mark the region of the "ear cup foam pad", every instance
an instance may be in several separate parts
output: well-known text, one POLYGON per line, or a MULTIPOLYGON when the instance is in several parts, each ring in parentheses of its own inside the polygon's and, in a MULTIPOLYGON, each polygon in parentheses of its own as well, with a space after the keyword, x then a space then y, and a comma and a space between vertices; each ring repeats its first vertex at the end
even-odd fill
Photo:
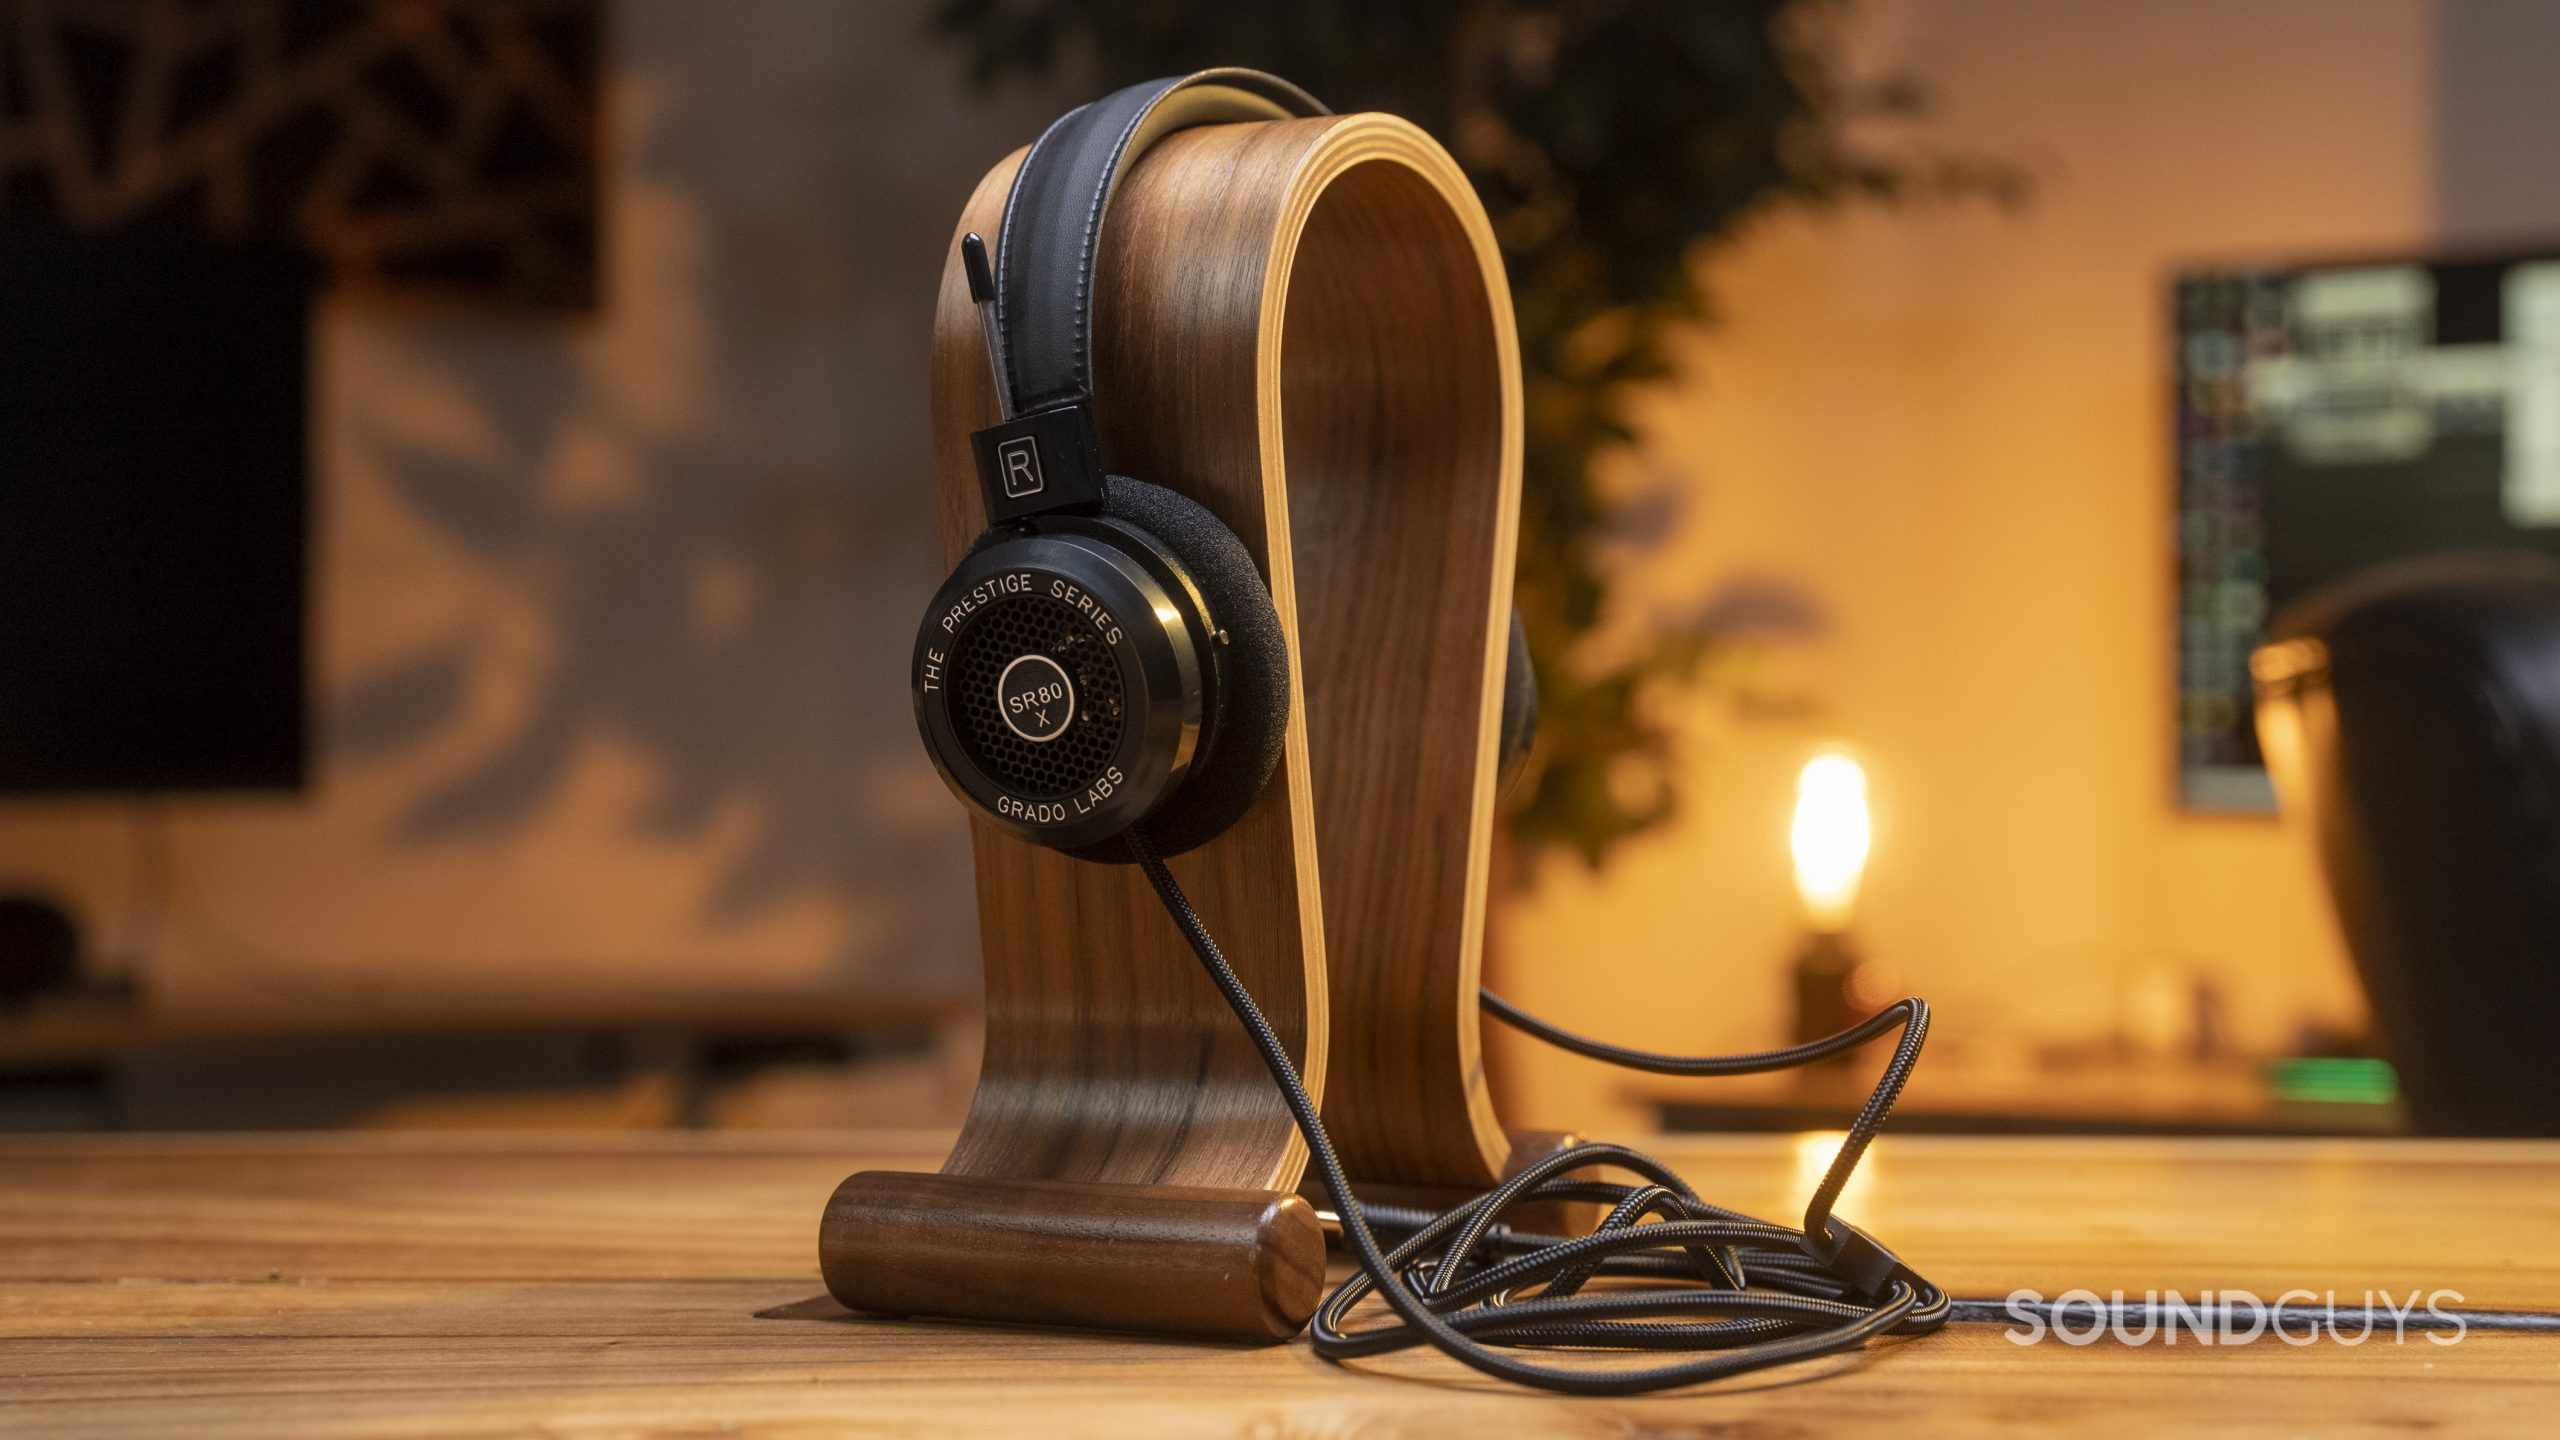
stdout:
POLYGON ((1516 608, 1510 616, 1507 665, 1499 724, 1497 796, 1507 794, 1525 774, 1539 720, 1540 696, 1523 623, 1516 608))
MULTIPOLYGON (((1212 624, 1226 631, 1227 642, 1219 653, 1215 717, 1183 782, 1149 817, 1144 827, 1160 853, 1170 855, 1196 848, 1232 826, 1261 794, 1279 764, 1290 704, 1286 645, 1269 591, 1249 552, 1225 525, 1201 505, 1169 489, 1120 476, 1106 477, 1104 514, 1146 532, 1183 566, 1201 593, 1212 624)), ((1116 838, 1071 852, 1082 859, 1128 862, 1126 847, 1116 838)))

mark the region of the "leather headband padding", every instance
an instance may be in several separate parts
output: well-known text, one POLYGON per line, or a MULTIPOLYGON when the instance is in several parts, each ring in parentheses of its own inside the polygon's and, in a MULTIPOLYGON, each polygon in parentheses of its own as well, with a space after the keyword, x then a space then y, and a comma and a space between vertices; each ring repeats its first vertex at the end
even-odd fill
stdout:
POLYGON ((1283 79, 1247 69, 1221 68, 1134 85, 1083 106, 1056 121, 1036 141, 1017 172, 996 242, 997 318, 1001 363, 1016 414, 1092 400, 1091 304, 1101 228, 1119 176, 1163 136, 1197 125, 1292 118, 1328 114, 1323 104, 1283 79))

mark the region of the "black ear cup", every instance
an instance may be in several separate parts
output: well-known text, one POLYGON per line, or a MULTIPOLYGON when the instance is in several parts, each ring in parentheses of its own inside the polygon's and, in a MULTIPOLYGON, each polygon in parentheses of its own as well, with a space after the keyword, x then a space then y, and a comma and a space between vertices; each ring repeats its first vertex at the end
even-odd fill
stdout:
MULTIPOLYGON (((1178 562, 1196 589, 1211 626, 1205 675, 1204 731, 1186 779, 1146 820, 1147 833, 1161 854, 1192 850, 1232 826, 1259 796, 1277 767, 1285 737, 1289 700, 1286 646, 1269 591, 1249 552, 1227 527, 1202 506, 1171 489, 1114 475, 1105 481, 1105 519, 1132 527, 1178 562)), ((1076 852, 1081 858, 1120 861, 1131 859, 1116 838, 1076 852)))
POLYGON ((1497 796, 1508 795, 1526 773, 1539 720, 1540 699, 1523 620, 1515 608, 1510 617, 1507 666, 1499 723, 1497 796))
POLYGON ((1234 824, 1267 783, 1280 755, 1288 707, 1286 650, 1268 592, 1246 549, 1206 509, 1172 491, 1121 477, 1107 477, 1101 514, 1044 514, 987 531, 936 595, 919 631, 910 674, 919 730, 945 784, 998 825, 1027 840, 1089 860, 1130 860, 1119 837, 1143 819, 1160 854, 1192 849, 1234 824))
POLYGON ((1071 852, 1117 835, 1169 795, 1185 776, 1202 738, 1211 631, 1198 593, 1177 564, 1131 536, 1129 527, 1097 517, 1055 514, 1007 528, 973 548, 937 593, 919 628, 910 673, 918 728, 937 770, 953 791, 996 824, 1028 841, 1071 852))
MULTIPOLYGON (((1232 827, 1267 786, 1283 750, 1289 703, 1286 645, 1269 592, 1249 552, 1214 515, 1174 490, 1111 475, 1100 515, 1048 514, 987 531, 938 593, 919 632, 911 674, 919 729, 945 783, 989 818, 1024 839, 1093 861, 1129 862, 1124 832, 1143 821, 1158 853, 1178 855, 1232 827)), ((1506 790, 1525 767, 1539 707, 1524 631, 1513 614, 1500 728, 1501 783, 1506 790)))

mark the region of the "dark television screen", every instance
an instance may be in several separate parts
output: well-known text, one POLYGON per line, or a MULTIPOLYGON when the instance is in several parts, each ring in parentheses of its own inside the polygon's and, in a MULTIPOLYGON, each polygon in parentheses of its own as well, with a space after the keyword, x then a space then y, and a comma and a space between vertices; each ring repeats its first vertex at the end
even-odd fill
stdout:
POLYGON ((2182 276, 2176 290, 2179 605, 2178 732, 2180 798, 2190 809, 2267 811, 2274 804, 2256 741, 2248 660, 2272 615, 2306 592, 2380 562, 2429 551, 2511 549, 2560 554, 2560 258, 2544 254, 2219 271, 2182 276))
POLYGON ((0 226, 0 792, 139 791, 294 787, 304 773, 308 263, 289 253, 228 248, 186 238, 80 236, 18 222, 0 226))

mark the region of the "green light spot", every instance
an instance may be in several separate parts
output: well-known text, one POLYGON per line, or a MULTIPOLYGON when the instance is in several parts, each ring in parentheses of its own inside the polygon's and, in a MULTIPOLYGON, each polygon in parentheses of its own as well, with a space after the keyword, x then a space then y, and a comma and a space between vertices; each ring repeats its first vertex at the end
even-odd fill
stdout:
POLYGON ((2387 1061, 2369 1058, 2307 1057, 2278 1060, 2267 1065, 2266 1080, 2274 1097, 2283 1101, 2355 1104, 2389 1104, 2398 1094, 2397 1072, 2387 1061))

